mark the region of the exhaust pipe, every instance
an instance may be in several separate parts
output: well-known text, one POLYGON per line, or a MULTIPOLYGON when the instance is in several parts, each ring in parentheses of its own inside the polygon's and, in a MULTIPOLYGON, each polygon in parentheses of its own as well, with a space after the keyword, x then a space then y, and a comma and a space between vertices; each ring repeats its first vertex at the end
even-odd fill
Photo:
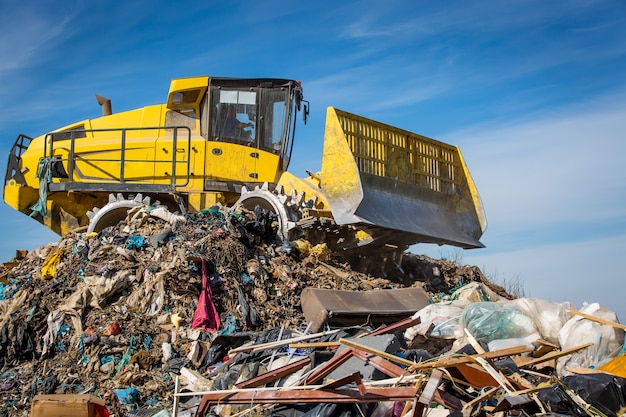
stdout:
POLYGON ((104 116, 112 115, 112 109, 111 100, 105 97, 96 94, 96 98, 98 103, 102 108, 103 117, 104 116))

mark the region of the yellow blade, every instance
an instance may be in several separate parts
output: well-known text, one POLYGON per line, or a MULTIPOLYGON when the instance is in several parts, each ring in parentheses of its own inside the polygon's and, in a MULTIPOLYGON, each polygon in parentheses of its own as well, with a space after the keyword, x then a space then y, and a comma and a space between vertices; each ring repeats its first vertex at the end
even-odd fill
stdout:
MULTIPOLYGON (((341 225, 356 224, 367 224, 408 233, 411 243, 431 243, 448 244, 465 248, 484 247, 478 240, 487 226, 481 201, 458 148, 438 141, 329 107, 327 117, 322 164, 321 184, 336 222, 341 225)), ((403 232, 403 240, 408 240, 403 232)))

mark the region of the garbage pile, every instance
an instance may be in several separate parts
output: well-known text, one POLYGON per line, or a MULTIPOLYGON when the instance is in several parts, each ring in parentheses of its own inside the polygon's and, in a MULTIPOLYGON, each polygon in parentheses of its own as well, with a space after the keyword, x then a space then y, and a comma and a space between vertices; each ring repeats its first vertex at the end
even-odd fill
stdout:
POLYGON ((27 416, 43 396, 88 395, 104 400, 98 415, 126 416, 257 415, 290 416, 398 416, 424 413, 479 415, 499 412, 517 414, 619 415, 626 405, 624 330, 613 313, 595 304, 578 310, 568 302, 559 304, 533 299, 512 299, 503 289, 489 282, 478 269, 407 253, 398 268, 382 277, 359 272, 333 259, 325 245, 312 246, 308 241, 280 242, 271 213, 258 208, 253 212, 217 206, 194 215, 177 215, 162 207, 138 206, 119 224, 91 234, 77 232, 5 263, 0 275, 0 416, 27 416))

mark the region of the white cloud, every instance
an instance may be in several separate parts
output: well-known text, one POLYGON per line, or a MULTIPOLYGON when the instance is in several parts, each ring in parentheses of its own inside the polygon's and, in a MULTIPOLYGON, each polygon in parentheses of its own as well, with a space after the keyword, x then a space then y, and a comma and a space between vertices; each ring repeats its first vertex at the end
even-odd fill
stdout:
POLYGON ((623 171, 626 164, 626 143, 623 139, 623 133, 626 129, 626 95, 613 97, 609 102, 595 103, 591 100, 583 105, 556 110, 543 120, 525 121, 499 128, 480 127, 445 136, 446 141, 460 145, 483 200, 490 223, 510 231, 518 231, 545 227, 551 224, 567 222, 580 223, 590 223, 626 217, 626 176, 623 171))
MULTIPOLYGON (((617 312, 619 317, 626 320, 626 310, 620 290, 626 277, 626 258, 623 253, 626 243, 626 142, 622 139, 626 127, 626 91, 618 91, 614 95, 596 98, 579 104, 555 109, 534 120, 518 120, 505 127, 480 126, 445 136, 445 141, 460 144, 485 205, 489 227, 482 240, 488 248, 463 252, 463 262, 480 267, 487 275, 496 280, 520 280, 527 296, 557 301, 571 301, 579 307, 585 302, 598 302, 617 312)), ((423 252, 435 257, 445 256, 447 249, 419 245, 411 249, 419 253, 423 252)))
POLYGON ((490 254, 486 250, 466 251, 463 257, 466 264, 479 266, 485 274, 497 281, 504 279, 519 279, 526 296, 558 302, 570 301, 580 308, 584 302, 598 302, 615 311, 622 320, 626 319, 626 307, 623 302, 623 283, 626 279, 626 259, 623 254, 626 243, 626 233, 618 236, 556 245, 542 245, 538 242, 532 246, 499 253, 490 254))
POLYGON ((46 57, 51 49, 72 33, 71 24, 74 14, 61 14, 60 10, 48 9, 41 7, 32 6, 27 2, 9 2, 14 4, 2 8, 3 13, 0 13, 0 25, 3 29, 0 33, 0 75, 5 76, 9 72, 15 72, 27 67, 34 67, 46 57))

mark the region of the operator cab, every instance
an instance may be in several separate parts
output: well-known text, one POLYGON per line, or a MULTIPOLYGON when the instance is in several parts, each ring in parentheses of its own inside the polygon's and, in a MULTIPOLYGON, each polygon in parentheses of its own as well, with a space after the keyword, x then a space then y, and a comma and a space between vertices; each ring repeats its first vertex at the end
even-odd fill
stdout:
POLYGON ((200 129, 209 140, 229 142, 246 145, 279 155, 287 163, 290 156, 295 130, 296 114, 300 107, 302 99, 302 88, 298 82, 284 79, 256 79, 210 78, 208 92, 201 106, 201 123, 208 120, 207 129, 200 129))
POLYGON ((201 76, 197 77, 175 79, 171 82, 167 105, 168 110, 166 120, 167 126, 188 126, 194 131, 199 120, 200 135, 209 141, 224 142, 247 146, 279 156, 283 170, 287 169, 291 155, 295 130, 297 113, 303 105, 303 115, 305 124, 308 113, 308 102, 304 101, 300 82, 292 80, 263 78, 230 78, 201 76))

